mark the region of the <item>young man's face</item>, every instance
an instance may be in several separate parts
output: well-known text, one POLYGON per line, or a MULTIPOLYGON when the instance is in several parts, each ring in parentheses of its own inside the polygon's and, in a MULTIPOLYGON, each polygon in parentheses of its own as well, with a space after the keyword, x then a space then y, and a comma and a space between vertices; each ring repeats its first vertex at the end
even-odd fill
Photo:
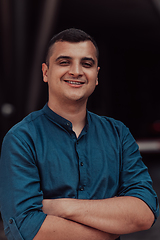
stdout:
POLYGON ((68 101, 69 102, 82 101, 86 102, 88 98, 92 93, 98 83, 98 79, 97 77, 99 69, 96 54, 96 49, 91 41, 85 41, 83 42, 74 43, 66 42, 56 42, 53 47, 51 56, 49 60, 49 68, 45 63, 42 65, 43 77, 44 82, 48 82, 49 90, 49 103, 50 105, 53 101, 61 103, 68 101))

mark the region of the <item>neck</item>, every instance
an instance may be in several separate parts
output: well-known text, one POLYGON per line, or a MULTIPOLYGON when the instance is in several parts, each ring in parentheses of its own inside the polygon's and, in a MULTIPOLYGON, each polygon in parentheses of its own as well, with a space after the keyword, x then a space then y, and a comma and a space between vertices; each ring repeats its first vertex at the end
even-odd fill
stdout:
POLYGON ((77 137, 78 137, 85 125, 86 121, 86 107, 87 101, 83 102, 74 102, 66 103, 68 102, 63 102, 63 104, 58 104, 58 103, 53 101, 49 101, 48 104, 49 108, 62 117, 68 120, 72 123, 73 129, 77 137))

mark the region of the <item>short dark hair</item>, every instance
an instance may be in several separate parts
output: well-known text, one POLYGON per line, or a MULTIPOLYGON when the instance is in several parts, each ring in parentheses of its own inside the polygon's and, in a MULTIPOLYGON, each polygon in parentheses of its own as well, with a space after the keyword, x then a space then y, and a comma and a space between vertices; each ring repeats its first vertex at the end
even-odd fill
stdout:
POLYGON ((71 42, 75 42, 90 41, 93 43, 96 49, 97 56, 96 56, 98 61, 99 55, 99 50, 97 45, 95 41, 90 35, 83 31, 79 29, 74 28, 70 28, 63 31, 62 31, 54 36, 50 41, 48 45, 48 49, 46 55, 46 63, 48 67, 49 65, 49 57, 50 59, 52 52, 51 54, 51 49, 54 44, 54 43, 62 41, 62 42, 64 41, 71 42))

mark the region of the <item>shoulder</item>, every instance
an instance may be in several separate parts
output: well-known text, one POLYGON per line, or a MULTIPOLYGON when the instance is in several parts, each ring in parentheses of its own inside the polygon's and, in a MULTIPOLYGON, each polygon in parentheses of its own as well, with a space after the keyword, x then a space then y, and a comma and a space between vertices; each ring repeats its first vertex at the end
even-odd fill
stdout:
POLYGON ((122 150, 129 149, 130 149, 130 145, 131 146, 136 149, 138 149, 138 145, 137 145, 135 140, 128 127, 125 126, 125 124, 118 120, 114 119, 110 117, 96 115, 96 114, 89 112, 88 113, 88 127, 90 135, 91 136, 96 135, 97 138, 100 139, 105 143, 107 142, 109 144, 115 147, 116 147, 117 150, 119 146, 122 150))
POLYGON ((26 138, 27 137, 36 135, 36 127, 42 120, 44 113, 42 108, 41 110, 33 112, 28 115, 23 119, 12 127, 7 133, 4 139, 9 138, 12 136, 13 138, 13 136, 20 139, 22 138, 26 138))
POLYGON ((88 118, 90 119, 91 123, 98 127, 99 128, 104 128, 108 130, 106 131, 117 132, 117 134, 127 134, 129 131, 128 127, 126 127, 126 125, 122 122, 113 118, 105 116, 100 116, 94 113, 90 112, 88 112, 88 118))

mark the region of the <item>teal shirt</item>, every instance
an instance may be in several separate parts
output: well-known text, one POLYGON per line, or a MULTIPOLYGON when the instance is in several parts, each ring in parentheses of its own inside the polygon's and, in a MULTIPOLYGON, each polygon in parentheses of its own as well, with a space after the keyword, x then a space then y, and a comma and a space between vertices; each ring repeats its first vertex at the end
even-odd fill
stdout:
POLYGON ((8 132, 4 139, 2 146, 0 165, 0 201, 1 213, 4 224, 5 233, 9 240, 32 240, 40 228, 46 216, 42 211, 42 200, 48 198, 52 199, 57 198, 99 199, 110 198, 116 196, 133 196, 142 199, 152 209, 156 220, 159 212, 158 201, 156 194, 152 188, 152 182, 147 169, 141 159, 138 147, 128 128, 122 123, 111 118, 99 116, 87 111, 87 122, 78 139, 73 131, 71 122, 54 113, 46 104, 42 110, 30 114, 8 132))

